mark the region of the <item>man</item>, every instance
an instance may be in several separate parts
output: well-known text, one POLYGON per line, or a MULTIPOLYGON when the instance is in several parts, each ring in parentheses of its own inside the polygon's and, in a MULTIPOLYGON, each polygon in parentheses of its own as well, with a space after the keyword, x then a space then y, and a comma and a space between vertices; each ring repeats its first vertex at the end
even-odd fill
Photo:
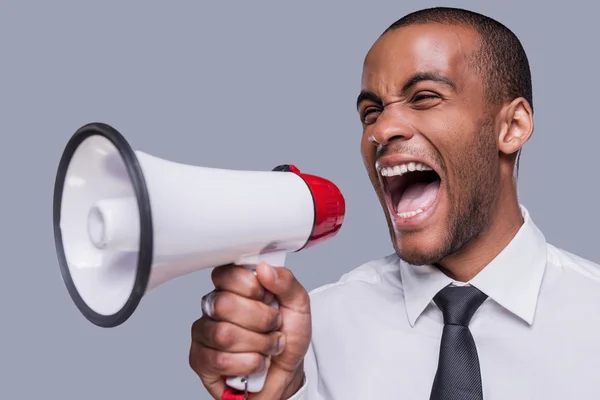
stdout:
POLYGON ((527 57, 518 39, 506 27, 484 16, 460 9, 436 8, 412 13, 395 23, 376 41, 365 58, 358 110, 363 126, 362 154, 369 176, 383 207, 396 253, 356 268, 335 283, 316 289, 309 296, 288 270, 260 265, 255 275, 235 265, 216 268, 213 277, 216 290, 210 294, 207 313, 193 325, 190 363, 212 396, 220 399, 225 388, 222 376, 240 376, 268 370, 265 387, 251 399, 464 399, 600 399, 597 377, 600 367, 600 270, 597 265, 549 245, 526 209, 518 203, 515 177, 520 151, 533 132, 531 80, 527 57), (270 292, 282 303, 279 311, 268 307, 270 292))

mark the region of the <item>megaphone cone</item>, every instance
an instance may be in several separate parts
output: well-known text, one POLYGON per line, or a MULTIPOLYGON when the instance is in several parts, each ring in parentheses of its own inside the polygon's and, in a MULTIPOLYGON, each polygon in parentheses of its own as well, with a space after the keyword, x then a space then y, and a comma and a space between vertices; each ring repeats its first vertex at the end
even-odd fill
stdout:
MULTIPOLYGON (((115 327, 125 322, 132 314, 148 291, 174 278, 196 271, 233 263, 251 268, 263 260, 277 266, 283 266, 286 255, 314 245, 334 236, 340 230, 345 214, 345 201, 339 189, 331 182, 320 177, 301 173, 292 165, 277 166, 273 171, 241 171, 185 165, 165 160, 134 150, 117 130, 106 124, 92 123, 81 127, 67 143, 60 161, 55 182, 53 211, 55 244, 62 276, 71 298, 82 314, 93 324, 103 327, 115 327)), ((265 374, 249 378, 229 378, 227 384, 239 390, 261 391, 265 374)))

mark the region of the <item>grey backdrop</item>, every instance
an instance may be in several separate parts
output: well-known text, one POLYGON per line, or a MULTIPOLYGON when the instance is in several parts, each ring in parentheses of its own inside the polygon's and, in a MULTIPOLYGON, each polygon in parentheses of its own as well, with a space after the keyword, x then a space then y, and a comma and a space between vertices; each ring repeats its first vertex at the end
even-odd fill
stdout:
POLYGON ((599 104, 598 7, 587 1, 569 1, 554 5, 539 1, 490 2, 464 1, 275 2, 126 1, 4 1, 0 4, 0 131, 2 135, 0 218, 2 269, 0 297, 0 399, 59 398, 63 400, 130 399, 209 399, 201 383, 187 365, 191 324, 200 314, 200 297, 211 289, 208 270, 173 281, 148 295, 130 321, 115 329, 100 329, 87 322, 74 307, 62 282, 55 255, 52 231, 52 194, 56 167, 66 141, 79 126, 92 121, 106 122, 121 130, 136 149, 179 162, 215 167, 265 170, 282 163, 294 163, 304 170, 333 179, 345 193, 348 207, 346 223, 336 240, 289 258, 289 266, 309 290, 339 278, 344 272, 392 251, 384 218, 363 167, 359 151, 361 129, 355 109, 363 57, 374 40, 392 21, 417 8, 438 5, 457 5, 484 12, 506 23, 523 41, 533 66, 536 132, 523 153, 520 178, 521 199, 552 243, 598 262, 600 258, 596 227, 600 221, 597 199, 598 108, 599 104))

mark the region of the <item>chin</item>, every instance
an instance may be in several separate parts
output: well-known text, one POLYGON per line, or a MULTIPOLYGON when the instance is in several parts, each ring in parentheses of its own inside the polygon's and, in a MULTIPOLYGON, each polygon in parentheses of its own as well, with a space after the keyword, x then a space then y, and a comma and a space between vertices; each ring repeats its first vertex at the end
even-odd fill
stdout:
POLYGON ((387 196, 386 211, 390 233, 395 251, 402 260, 412 265, 432 265, 440 262, 449 254, 449 241, 451 230, 449 200, 442 184, 439 190, 436 199, 425 211, 412 216, 401 216, 397 213, 391 196, 387 196))
POLYGON ((402 260, 411 265, 432 265, 441 261, 447 254, 445 243, 445 238, 433 232, 421 231, 416 232, 394 233, 393 239, 395 251, 402 260))

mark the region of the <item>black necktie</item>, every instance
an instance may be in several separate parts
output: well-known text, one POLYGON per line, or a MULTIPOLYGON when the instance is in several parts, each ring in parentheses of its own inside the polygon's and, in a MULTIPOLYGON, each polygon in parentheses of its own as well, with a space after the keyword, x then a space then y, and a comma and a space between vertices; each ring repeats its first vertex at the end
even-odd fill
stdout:
POLYGON ((476 347, 471 333, 468 327, 470 320, 475 312, 488 296, 472 286, 462 286, 458 287, 448 286, 443 289, 434 297, 434 301, 443 313, 444 322, 438 366, 433 385, 430 400, 483 400, 483 394, 479 362, 476 347))

